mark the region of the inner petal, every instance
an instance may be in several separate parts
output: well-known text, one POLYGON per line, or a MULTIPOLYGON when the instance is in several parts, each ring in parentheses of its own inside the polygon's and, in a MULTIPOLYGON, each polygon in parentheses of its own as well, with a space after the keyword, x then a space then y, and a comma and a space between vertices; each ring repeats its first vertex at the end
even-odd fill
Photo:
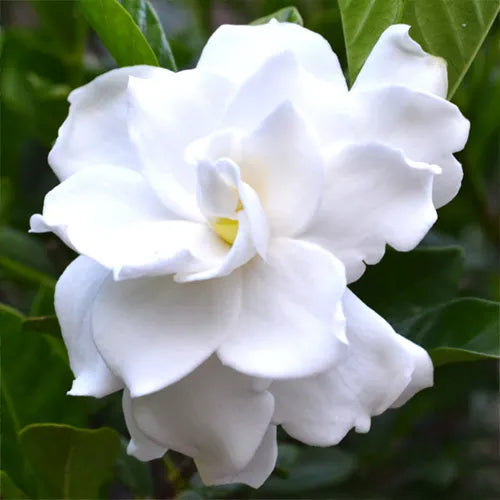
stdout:
POLYGON ((204 159, 197 159, 198 184, 197 193, 199 207, 213 231, 226 243, 232 246, 238 242, 238 235, 242 230, 241 217, 245 217, 247 221, 247 229, 249 238, 244 238, 260 255, 265 256, 268 244, 270 228, 258 195, 252 187, 242 181, 239 165, 228 157, 222 157, 216 160, 204 159))

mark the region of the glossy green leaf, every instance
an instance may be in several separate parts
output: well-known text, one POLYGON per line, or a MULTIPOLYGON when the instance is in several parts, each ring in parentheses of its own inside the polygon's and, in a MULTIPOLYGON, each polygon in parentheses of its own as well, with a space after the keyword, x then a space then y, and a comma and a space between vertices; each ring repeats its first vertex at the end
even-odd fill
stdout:
POLYGON ((500 0, 339 0, 351 82, 354 81, 370 51, 382 32, 391 24, 403 23, 411 25, 411 35, 427 52, 444 58, 448 64, 449 98, 453 95, 469 67, 498 13, 500 6, 500 0))
POLYGON ((147 0, 80 0, 84 12, 91 26, 96 32, 119 66, 125 66, 143 64, 156 66, 163 65, 170 69, 175 69, 175 63, 167 40, 156 13, 147 0))
POLYGON ((436 366, 450 363, 483 359, 500 359, 500 304, 496 302, 473 298, 460 298, 425 312, 412 320, 405 325, 405 336, 428 350, 436 366))
POLYGON ((250 23, 250 24, 254 25, 263 24, 267 23, 273 19, 275 19, 280 22, 286 22, 298 24, 303 26, 303 20, 301 15, 296 7, 289 6, 281 9, 269 15, 260 18, 250 23))
POLYGON ((20 443, 41 485, 39 492, 41 497, 64 499, 86 499, 103 498, 100 493, 100 488, 110 480, 120 449, 119 435, 114 430, 107 428, 102 428, 94 430, 81 429, 65 425, 47 424, 33 424, 24 428, 20 434, 20 443))
POLYGON ((463 263, 463 251, 457 247, 440 248, 422 247, 408 253, 397 252, 389 249, 381 262, 374 266, 368 266, 362 278, 349 287, 367 304, 395 326, 400 322, 423 312, 428 308, 449 300, 456 296, 463 263))
POLYGON ((28 498, 24 492, 14 484, 14 483, 6 472, 0 469, 0 497, 4 500, 16 500, 28 498))
POLYGON ((119 0, 131 16, 155 53, 157 57, 160 66, 173 70, 177 69, 173 54, 167 38, 157 14, 150 2, 147 0, 119 0))
POLYGON ((144 64, 155 66, 159 65, 158 58, 128 11, 116 0, 79 0, 88 21, 119 66, 126 66, 144 64))
POLYGON ((73 376, 61 352, 64 348, 61 340, 26 327, 24 323, 24 317, 16 311, 2 304, 0 308, 0 341, 2 349, 0 370, 1 380, 0 388, 2 413, 1 426, 2 444, 0 448, 2 466, 17 484, 24 489, 29 475, 19 450, 18 433, 25 426, 31 423, 48 421, 67 423, 75 425, 87 425, 88 399, 71 397, 65 394, 71 386, 73 376))

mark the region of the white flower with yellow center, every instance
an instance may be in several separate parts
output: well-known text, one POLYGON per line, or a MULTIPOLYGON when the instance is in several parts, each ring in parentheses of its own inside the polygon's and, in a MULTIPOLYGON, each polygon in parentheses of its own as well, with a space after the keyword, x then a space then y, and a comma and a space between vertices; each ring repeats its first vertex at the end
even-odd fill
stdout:
POLYGON ((362 275, 366 265, 380 261, 387 244, 404 252, 415 247, 436 220, 436 208, 448 202, 458 191, 462 173, 453 153, 463 148, 470 127, 455 105, 446 101, 447 80, 444 62, 427 54, 408 36, 408 26, 393 25, 381 37, 349 92, 336 56, 322 37, 297 25, 274 22, 260 26, 221 26, 208 41, 196 69, 176 73, 143 65, 110 71, 70 94, 71 109, 48 160, 62 182, 46 196, 43 214, 31 217, 32 232, 52 231, 81 255, 65 270, 56 289, 56 308, 76 379, 69 394, 100 397, 124 388, 124 413, 132 437, 128 451, 144 461, 161 456, 168 447, 194 457, 204 483, 244 482, 257 488, 270 475, 276 460, 276 425, 281 425, 291 436, 313 445, 335 445, 353 427, 359 432, 369 431, 370 417, 402 403, 420 389, 432 385, 433 369, 427 352, 395 333, 391 326, 354 296, 345 286, 362 275))

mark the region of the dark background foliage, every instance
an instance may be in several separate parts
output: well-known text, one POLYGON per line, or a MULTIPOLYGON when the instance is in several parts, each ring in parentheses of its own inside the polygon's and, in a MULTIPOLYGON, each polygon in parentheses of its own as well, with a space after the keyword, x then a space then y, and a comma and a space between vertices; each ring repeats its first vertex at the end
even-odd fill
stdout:
MULTIPOLYGON (((430 349, 437 367, 435 388, 422 392, 402 408, 373 419, 371 432, 363 436, 351 432, 339 446, 327 449, 307 448, 281 434, 278 469, 259 491, 240 486, 203 488, 191 461, 170 451, 164 460, 143 464, 124 454, 127 436, 118 395, 99 400, 66 397, 72 380, 53 309, 54 282, 74 256, 55 236, 27 235, 29 216, 41 210, 44 194, 58 182, 47 164, 47 154, 67 113, 68 92, 117 64, 90 27, 82 10, 90 1, 46 1, 11 1, 2 3, 1 52, 1 183, 0 216, 0 321, 2 356, 1 498, 340 498, 491 499, 500 497, 498 419, 498 367, 495 359, 471 362, 476 352, 498 353, 498 306, 493 302, 500 299, 498 219, 500 184, 500 27, 494 24, 453 99, 472 124, 467 148, 459 156, 466 174, 459 197, 439 211, 439 220, 418 250, 405 255, 389 251, 380 265, 369 269, 354 291, 402 332, 430 349), (78 460, 68 468, 68 454, 74 451, 78 460), (461 347, 450 354, 446 346, 461 347), (68 473, 64 484, 58 479, 68 473)), ((208 36, 222 23, 247 23, 288 5, 279 0, 154 0, 154 5, 169 40, 163 40, 152 22, 145 37, 158 51, 145 54, 168 68, 172 63, 168 42, 180 70, 194 65, 208 36)), ((326 36, 349 74, 339 3, 332 0, 304 0, 294 2, 308 27, 326 36)))

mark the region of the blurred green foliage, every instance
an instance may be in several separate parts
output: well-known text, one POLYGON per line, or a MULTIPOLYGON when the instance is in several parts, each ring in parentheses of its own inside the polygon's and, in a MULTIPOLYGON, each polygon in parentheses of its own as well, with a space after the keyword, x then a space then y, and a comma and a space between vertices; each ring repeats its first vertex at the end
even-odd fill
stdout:
MULTIPOLYGON (((237 485, 209 488, 202 486, 191 460, 170 451, 165 460, 144 464, 125 454, 127 436, 118 395, 99 400, 66 397, 72 378, 53 308, 54 282, 74 256, 54 235, 32 237, 27 234, 29 215, 41 210, 44 194, 58 182, 47 164, 47 154, 68 111, 68 92, 118 63, 147 62, 173 68, 172 52, 180 70, 194 65, 209 34, 223 22, 248 23, 290 6, 280 0, 154 0, 155 11, 143 0, 85 1, 28 1, 6 2, 2 5, 1 114, 0 281, 1 390, 1 498, 17 498, 344 498, 467 499, 500 497, 498 430, 498 403, 497 363, 493 360, 476 363, 443 363, 471 359, 470 351, 498 357, 498 305, 492 301, 500 299, 498 216, 500 177, 500 29, 497 21, 489 32, 453 98, 471 122, 471 134, 466 149, 459 155, 465 169, 464 185, 457 199, 441 210, 438 222, 419 249, 405 255, 389 251, 381 264, 370 269, 352 289, 399 330, 429 349, 438 363, 435 388, 418 394, 405 407, 374 418, 371 432, 365 435, 350 434, 339 446, 328 449, 307 448, 281 433, 278 467, 260 491, 237 485), (116 46, 116 38, 107 39, 99 13, 88 11, 100 7, 120 12, 113 18, 133 47, 116 46), (68 449, 84 464, 75 468, 70 484, 61 483, 61 474, 76 465, 67 463, 68 449), (89 430, 106 426, 114 429, 89 430)), ((378 29, 368 23, 360 33, 365 45, 354 46, 335 0, 301 0, 294 3, 298 10, 282 10, 280 15, 321 33, 331 44, 348 75, 347 59, 357 58, 350 75, 355 74, 378 29), (343 32, 348 33, 347 55, 343 32)), ((372 12, 373 24, 403 20, 387 10, 393 2, 379 2, 389 20, 372 12)), ((362 0, 340 1, 345 21, 347 9, 363 9, 362 0)), ((481 13, 494 11, 497 0, 475 0, 481 13)), ((415 13, 424 3, 408 0, 405 8, 415 13)), ((473 3, 460 0, 460 17, 473 3)), ((432 30, 440 23, 439 15, 432 23, 418 28, 432 30)), ((480 41, 464 54, 471 59, 480 41)), ((350 23, 356 23, 356 15, 347 13, 350 23)), ((466 69, 466 60, 456 74, 466 69)))

